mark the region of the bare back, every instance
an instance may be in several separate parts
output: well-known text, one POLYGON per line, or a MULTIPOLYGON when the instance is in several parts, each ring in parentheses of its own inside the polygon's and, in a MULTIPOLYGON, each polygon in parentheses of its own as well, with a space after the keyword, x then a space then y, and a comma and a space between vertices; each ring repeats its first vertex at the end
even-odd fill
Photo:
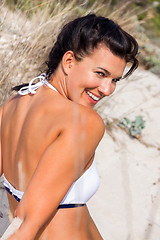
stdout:
MULTIPOLYGON (((13 97, 4 105, 2 121, 2 142, 3 162, 2 164, 4 173, 9 182, 17 189, 18 189, 24 192, 37 166, 39 161, 46 149, 60 134, 63 129, 67 128, 67 124, 75 117, 75 111, 73 103, 59 94, 50 89, 45 86, 42 86, 35 95, 27 95, 22 97, 18 95, 13 97)), ((52 239, 52 236, 58 234, 57 239, 63 239, 65 234, 66 239, 71 239, 71 231, 73 236, 77 231, 77 229, 72 227, 77 217, 78 212, 81 216, 81 227, 79 231, 80 236, 84 236, 85 240, 94 239, 102 239, 97 229, 92 220, 86 207, 82 207, 80 210, 76 209, 63 209, 58 211, 49 225, 45 232, 48 235, 47 240, 52 239), (65 231, 61 237, 62 232, 59 228, 61 222, 64 222, 64 227, 66 224, 68 231, 68 237, 65 231), (91 228, 96 238, 89 233, 90 226, 91 228), (57 232, 53 231, 52 225, 57 227, 57 232), (86 213, 88 216, 89 222, 86 219, 86 213)), ((8 195, 10 208, 13 215, 18 203, 12 197, 8 195)), ((47 173, 46 173, 44 168, 44 175, 40 177, 43 179, 47 173)), ((86 168, 90 165, 93 159, 91 159, 86 168)), ((63 152, 63 145, 62 150, 63 152)))
POLYGON ((11 181, 16 188, 22 191, 24 191, 38 163, 38 162, 46 148, 58 135, 63 127, 63 118, 61 118, 62 112, 57 112, 60 107, 61 106, 57 106, 57 100, 60 102, 57 98, 63 98, 56 93, 52 93, 50 99, 43 94, 44 85, 42 88, 38 90, 36 95, 31 95, 21 96, 17 95, 11 98, 5 105, 3 110, 2 129, 2 138, 3 142, 2 146, 3 158, 3 171, 9 181, 11 181), (23 186, 20 182, 20 178, 24 179, 23 186), (60 123, 60 118, 62 120, 60 123))

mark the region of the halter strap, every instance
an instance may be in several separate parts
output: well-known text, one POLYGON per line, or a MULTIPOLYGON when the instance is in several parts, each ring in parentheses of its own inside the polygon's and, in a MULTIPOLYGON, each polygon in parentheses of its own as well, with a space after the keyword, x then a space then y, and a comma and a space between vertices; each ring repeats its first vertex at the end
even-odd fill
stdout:
POLYGON ((43 73, 39 76, 34 78, 30 81, 28 86, 25 86, 21 88, 18 92, 20 95, 26 95, 32 93, 30 94, 34 94, 36 93, 35 89, 36 90, 40 87, 45 84, 50 88, 55 91, 58 92, 57 89, 52 86, 46 79, 46 75, 47 74, 43 73), (37 79, 39 79, 39 82, 38 82, 34 84, 31 84, 37 79))

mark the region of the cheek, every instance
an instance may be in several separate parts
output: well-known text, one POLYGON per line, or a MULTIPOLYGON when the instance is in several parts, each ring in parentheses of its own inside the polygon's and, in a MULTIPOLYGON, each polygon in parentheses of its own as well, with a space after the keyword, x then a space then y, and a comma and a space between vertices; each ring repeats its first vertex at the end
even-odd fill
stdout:
POLYGON ((113 93, 114 92, 116 88, 116 84, 113 83, 111 89, 111 93, 113 93))
POLYGON ((83 79, 83 84, 82 82, 83 86, 83 87, 88 88, 92 88, 90 89, 98 87, 99 86, 101 82, 100 83, 100 79, 97 79, 93 73, 90 73, 84 76, 83 77, 83 73, 81 73, 81 75, 83 79))

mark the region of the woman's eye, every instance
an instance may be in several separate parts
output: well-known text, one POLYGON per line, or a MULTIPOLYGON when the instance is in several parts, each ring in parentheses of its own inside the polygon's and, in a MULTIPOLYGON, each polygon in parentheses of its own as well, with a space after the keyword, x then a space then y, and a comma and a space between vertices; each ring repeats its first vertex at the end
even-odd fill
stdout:
POLYGON ((103 77, 106 75, 102 72, 98 72, 100 71, 96 72, 98 75, 98 76, 103 77))
POLYGON ((112 82, 116 83, 116 82, 120 81, 121 78, 114 78, 116 79, 112 79, 112 82))

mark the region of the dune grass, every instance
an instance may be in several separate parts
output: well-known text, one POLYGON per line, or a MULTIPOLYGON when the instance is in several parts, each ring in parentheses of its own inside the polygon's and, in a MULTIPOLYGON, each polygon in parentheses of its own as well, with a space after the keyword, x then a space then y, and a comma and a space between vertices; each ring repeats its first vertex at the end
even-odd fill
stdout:
MULTIPOLYGON (((28 82, 40 73, 46 68, 45 62, 47 59, 48 54, 63 24, 76 17, 93 12, 111 18, 116 21, 126 30, 136 37, 140 46, 140 62, 147 67, 154 59, 147 60, 149 50, 146 46, 150 43, 143 27, 146 20, 150 18, 149 14, 150 10, 149 6, 142 8, 136 5, 133 8, 134 1, 101 1, 103 0, 95 1, 69 1, 43 0, 39 1, 23 0, 1 0, 0 5, 0 105, 13 93, 10 90, 12 86, 22 83, 28 82)), ((106 127, 108 131, 111 126, 117 127, 118 119, 112 119, 111 121, 106 118, 106 127)), ((112 95, 107 101, 113 101, 112 95)), ((155 51, 151 50, 150 57, 155 51)), ((155 64, 158 63, 156 57, 155 64)), ((114 137, 111 132, 112 138, 114 137)), ((98 109, 101 111, 102 108, 98 109)))
POLYGON ((18 83, 27 82, 32 78, 36 76, 46 68, 45 64, 49 51, 53 45, 56 38, 61 28, 62 24, 76 17, 93 12, 97 14, 111 18, 117 22, 126 30, 136 37, 139 43, 141 53, 139 58, 144 59, 143 55, 146 54, 146 49, 144 49, 144 45, 149 41, 141 25, 145 21, 137 19, 139 15, 147 11, 147 8, 143 9, 139 9, 136 5, 133 9, 133 1, 106 1, 101 0, 99 1, 93 1, 89 0, 83 1, 70 0, 66 1, 50 0, 38 0, 34 1, 28 0, 2 0, 0 3, 0 32, 1 36, 0 43, 0 102, 1 104, 12 94, 10 90, 13 85, 17 85, 18 83))

